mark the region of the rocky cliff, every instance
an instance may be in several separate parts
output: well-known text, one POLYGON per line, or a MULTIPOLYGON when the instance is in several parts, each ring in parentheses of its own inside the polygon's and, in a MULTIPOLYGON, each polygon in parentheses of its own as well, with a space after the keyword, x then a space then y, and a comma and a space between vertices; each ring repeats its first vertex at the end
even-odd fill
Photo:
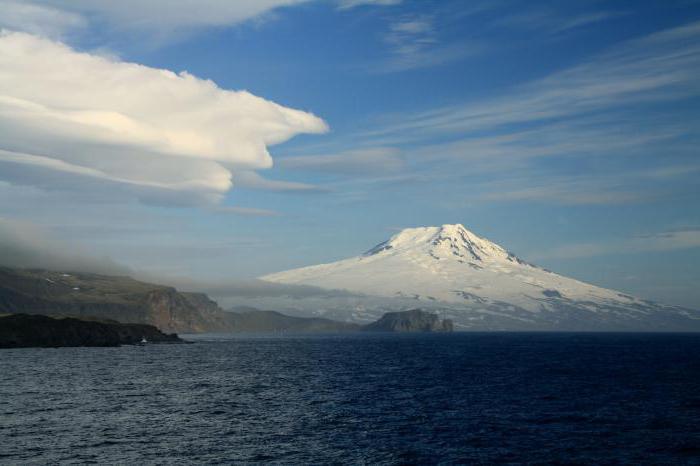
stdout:
POLYGON ((71 318, 56 318, 40 315, 18 314, 13 314, 0 317, 0 348, 45 347, 75 347, 94 346, 98 347, 119 346, 125 344, 139 344, 144 338, 150 343, 184 343, 176 334, 165 334, 152 325, 134 324, 125 324, 112 321, 96 321, 71 318))
POLYGON ((141 282, 125 276, 107 276, 94 274, 52 271, 32 269, 17 269, 0 267, 0 313, 22 313, 55 316, 90 317, 121 322, 153 325, 166 332, 186 332, 229 331, 232 327, 229 315, 203 294, 182 293, 171 287, 141 282))

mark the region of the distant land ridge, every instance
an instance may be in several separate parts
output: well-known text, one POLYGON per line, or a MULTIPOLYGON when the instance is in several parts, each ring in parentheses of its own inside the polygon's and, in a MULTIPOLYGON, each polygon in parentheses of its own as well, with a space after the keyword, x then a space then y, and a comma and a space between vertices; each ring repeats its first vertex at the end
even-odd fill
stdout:
MULTIPOLYGON (((50 271, 41 269, 20 269, 0 267, 0 314, 9 314, 0 323, 6 330, 17 321, 18 329, 27 330, 32 325, 37 325, 37 332, 52 341, 61 341, 60 333, 64 330, 75 335, 80 332, 87 332, 86 337, 94 340, 89 346, 100 346, 101 338, 115 343, 114 334, 135 336, 128 333, 128 329, 140 329, 158 340, 160 332, 197 333, 207 332, 226 333, 326 333, 362 331, 366 328, 355 323, 337 321, 320 317, 301 317, 247 307, 236 307, 227 312, 203 293, 182 293, 171 287, 142 282, 123 276, 111 276, 83 273, 50 271)), ((404 326, 393 329, 385 326, 384 331, 434 331, 438 329, 424 323, 438 317, 415 310, 404 326)), ((26 335, 20 339, 31 341, 26 335)), ((128 339, 121 342, 132 342, 128 339)))
POLYGON ((116 320, 120 322, 152 325, 165 332, 187 333, 228 330, 231 326, 227 314, 213 301, 203 294, 178 292, 175 288, 138 281, 126 276, 110 276, 87 273, 53 271, 38 269, 23 269, 0 267, 0 312, 38 314, 57 316, 87 317, 116 320))
POLYGON ((41 315, 13 314, 0 317, 0 348, 45 347, 79 347, 84 346, 103 347, 140 344, 144 340, 148 343, 185 343, 175 334, 165 334, 152 325, 119 323, 114 321, 101 321, 70 318, 54 318, 41 315))

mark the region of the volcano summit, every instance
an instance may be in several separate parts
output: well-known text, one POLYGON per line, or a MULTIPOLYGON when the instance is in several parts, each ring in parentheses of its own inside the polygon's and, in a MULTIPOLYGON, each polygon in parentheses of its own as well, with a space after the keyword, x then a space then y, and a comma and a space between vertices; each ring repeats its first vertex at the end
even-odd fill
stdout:
POLYGON ((261 280, 289 284, 309 285, 329 289, 340 289, 359 294, 354 302, 317 304, 320 311, 305 310, 351 321, 368 319, 388 310, 420 307, 437 311, 454 322, 457 329, 490 330, 635 330, 658 331, 700 331, 700 312, 673 306, 662 305, 565 277, 528 263, 496 244, 476 235, 460 225, 444 225, 440 227, 426 227, 405 229, 362 255, 332 263, 301 268, 264 276, 261 280))

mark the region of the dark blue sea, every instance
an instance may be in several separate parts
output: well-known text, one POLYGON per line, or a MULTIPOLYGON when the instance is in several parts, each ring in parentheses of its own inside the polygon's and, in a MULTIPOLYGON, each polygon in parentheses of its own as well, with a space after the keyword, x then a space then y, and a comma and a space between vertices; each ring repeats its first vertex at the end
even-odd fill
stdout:
POLYGON ((700 464, 700 335, 591 334, 454 334, 450 335, 382 335, 231 337, 197 336, 195 344, 134 347, 0 350, 0 464, 217 464, 240 463, 319 464, 700 464))

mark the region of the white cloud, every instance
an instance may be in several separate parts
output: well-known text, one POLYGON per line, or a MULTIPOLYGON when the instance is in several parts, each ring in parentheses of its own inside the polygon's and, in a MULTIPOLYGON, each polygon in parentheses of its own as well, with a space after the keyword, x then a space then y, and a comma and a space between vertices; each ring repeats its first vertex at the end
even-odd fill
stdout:
POLYGON ((589 178, 569 180, 554 179, 536 186, 524 187, 511 190, 496 190, 483 194, 480 198, 485 200, 494 201, 529 202, 541 202, 565 205, 596 205, 623 204, 637 202, 649 199, 650 194, 621 189, 614 186, 607 186, 605 182, 601 182, 596 178, 589 178))
POLYGON ((581 64, 518 88, 502 97, 429 110, 425 112, 397 117, 394 122, 370 134, 385 136, 398 134, 414 139, 437 133, 467 134, 502 129, 507 125, 530 124, 547 124, 557 119, 574 117, 640 103, 675 100, 700 93, 697 76, 700 72, 700 21, 685 26, 663 31, 613 47, 609 52, 595 57, 581 64))
MULTIPOLYGON (((77 52, 62 44, 28 34, 3 32, 0 39, 0 163, 30 168, 32 173, 21 181, 27 184, 40 184, 56 179, 56 173, 84 178, 91 178, 157 191, 186 192, 216 197, 231 188, 231 171, 267 168, 273 164, 267 146, 280 143, 300 133, 321 133, 327 129, 324 122, 310 113, 287 108, 244 91, 229 91, 184 72, 178 74, 168 71, 77 52)), ((11 182, 15 181, 3 170, 0 175, 11 182)))
POLYGON ((689 249, 700 247, 700 230, 690 229, 637 236, 607 243, 581 243, 562 246, 553 248, 546 252, 531 255, 533 260, 552 259, 570 259, 615 254, 631 254, 649 252, 659 252, 689 249))
POLYGON ((400 170, 404 165, 397 148, 379 147, 354 150, 333 154, 285 157, 277 160, 277 165, 282 168, 289 169, 315 171, 341 174, 346 175, 379 175, 400 170))
POLYGON ((266 209, 254 208, 235 206, 221 206, 215 209, 216 212, 232 214, 237 215, 259 217, 269 217, 280 216, 281 214, 275 211, 266 209))
POLYGON ((41 268, 62 271, 86 272, 123 275, 131 272, 129 268, 121 265, 108 258, 96 258, 78 247, 68 243, 54 239, 45 231, 39 227, 31 223, 0 217, 0 265, 12 267, 41 268))
POLYGON ((284 192, 304 192, 308 193, 321 192, 327 192, 327 189, 307 183, 288 181, 267 179, 255 172, 251 171, 241 171, 234 174, 234 178, 236 185, 244 188, 269 191, 284 192))
POLYGON ((380 65, 373 65, 369 71, 385 73, 402 71, 439 65, 445 63, 463 58, 467 55, 478 52, 480 48, 471 43, 443 44, 439 39, 434 17, 426 15, 408 15, 400 18, 390 24, 388 32, 384 35, 384 40, 389 47, 390 56, 386 62, 380 65))
POLYGON ((87 22, 81 15, 65 11, 49 6, 45 6, 24 1, 0 0, 0 28, 5 28, 24 31, 29 33, 43 35, 53 38, 62 38, 68 31, 85 27, 87 22))
MULTIPOLYGON (((696 22, 615 45, 605 52, 592 56, 579 64, 489 98, 479 99, 411 114, 387 115, 371 122, 373 128, 349 138, 347 142, 360 140, 367 145, 400 147, 408 171, 430 175, 425 183, 464 182, 467 178, 473 190, 469 200, 544 202, 558 204, 620 204, 667 197, 674 188, 662 183, 664 177, 689 177, 685 162, 696 153, 697 120, 687 106, 676 103, 700 96, 700 23, 696 22), (633 165, 639 168, 639 173, 631 173, 630 157, 637 157, 633 165), (572 161, 581 167, 579 173, 571 173, 572 161), (670 163, 678 163, 670 171, 665 169, 670 163)), ((421 30, 425 27, 412 25, 404 29, 421 30)))
MULTIPOLYGON (((23 2, 26 19, 30 18, 39 29, 29 29, 21 24, 3 24, 23 31, 43 34, 67 26, 67 18, 89 18, 96 23, 108 25, 117 30, 141 31, 158 36, 168 35, 174 32, 205 27, 233 25, 258 17, 277 8, 302 3, 309 0, 140 0, 33 0, 23 2), (47 12, 57 12, 54 16, 37 11, 41 9, 47 12)), ((0 5, 0 11, 4 12, 9 4, 17 2, 3 1, 0 5)))
POLYGON ((354 8, 360 6, 370 5, 375 6, 391 6, 400 4, 403 0, 339 0, 338 8, 342 10, 354 8))
MULTIPOLYGON (((205 28, 230 26, 270 16, 281 8, 308 3, 314 0, 146 0, 0 0, 0 27, 26 32, 56 39, 85 28, 89 24, 100 28, 100 32, 135 33, 148 37, 149 45, 158 44, 176 39, 183 34, 205 28)), ((403 0, 336 0, 338 10, 348 10, 361 6, 388 6, 401 4, 403 0)))
POLYGON ((549 32, 552 34, 558 34, 597 23, 617 18, 625 14, 620 12, 602 11, 592 12, 571 16, 562 14, 550 9, 537 8, 524 12, 505 16, 496 21, 495 24, 501 26, 505 26, 509 28, 518 27, 532 30, 549 32))

